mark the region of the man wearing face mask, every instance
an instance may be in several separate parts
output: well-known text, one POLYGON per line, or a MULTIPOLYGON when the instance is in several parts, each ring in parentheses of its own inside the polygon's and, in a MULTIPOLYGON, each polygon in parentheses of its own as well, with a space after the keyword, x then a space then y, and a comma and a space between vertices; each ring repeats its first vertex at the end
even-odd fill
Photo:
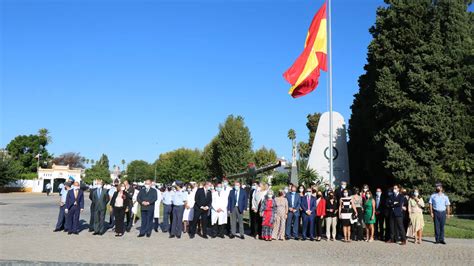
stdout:
POLYGON ((247 194, 244 189, 242 189, 239 181, 235 181, 234 188, 229 194, 227 210, 229 215, 231 216, 231 231, 230 238, 234 238, 236 236, 237 222, 239 226, 240 239, 244 239, 244 232, 243 215, 247 207, 247 194))
POLYGON ((385 199, 384 213, 385 227, 385 236, 384 240, 387 241, 391 238, 391 228, 390 224, 392 219, 392 214, 391 207, 393 192, 393 187, 390 187, 387 191, 387 196, 385 199))
POLYGON ((301 205, 303 221, 302 236, 302 240, 307 240, 305 239, 309 236, 310 240, 314 241, 315 218, 316 212, 316 199, 312 194, 312 190, 311 188, 307 188, 305 196, 301 198, 301 205), (309 235, 308 235, 307 231, 309 226, 309 235))
POLYGON ((378 240, 385 241, 384 236, 384 228, 385 208, 385 200, 382 194, 382 189, 377 187, 375 197, 375 209, 376 221, 374 227, 375 234, 375 238, 378 240))
POLYGON ((429 200, 430 210, 430 214, 433 220, 435 229, 435 244, 446 244, 444 237, 444 230, 446 219, 450 217, 450 202, 448 196, 443 193, 443 187, 439 182, 436 186, 436 193, 432 194, 429 200))
POLYGON ((400 192, 400 188, 397 184, 393 188, 393 194, 391 198, 390 206, 391 210, 391 218, 390 222, 391 232, 391 239, 387 243, 397 243, 400 238, 401 240, 401 245, 406 245, 406 231, 404 227, 403 218, 403 211, 402 207, 404 206, 405 201, 405 197, 400 192))
POLYGON ((146 236, 150 238, 153 227, 153 223, 155 203, 157 199, 157 194, 156 190, 151 188, 151 184, 152 182, 150 178, 145 181, 145 186, 140 191, 137 197, 137 201, 141 206, 141 225, 140 232, 138 237, 146 236))
POLYGON ((292 237, 296 240, 298 240, 299 221, 301 202, 301 197, 296 193, 297 188, 294 184, 291 188, 291 192, 286 195, 286 199, 288 200, 288 213, 287 217, 285 235, 286 235, 286 239, 288 239, 292 237))
POLYGON ((191 223, 189 231, 189 235, 191 239, 195 237, 197 225, 200 220, 202 231, 202 237, 206 239, 208 238, 207 234, 207 230, 208 214, 212 206, 212 200, 211 183, 206 181, 204 187, 200 188, 196 192, 195 196, 194 209, 194 215, 193 220, 191 223))
POLYGON ((105 217, 107 205, 109 201, 109 196, 108 191, 103 188, 102 180, 98 179, 96 181, 96 188, 91 191, 89 195, 89 199, 91 200, 93 205, 95 206, 92 213, 94 222, 93 227, 93 231, 94 231, 93 235, 103 235, 105 232, 105 217))
POLYGON ((180 181, 176 181, 176 185, 175 186, 176 190, 172 199, 173 209, 173 215, 170 236, 170 238, 177 237, 178 239, 181 238, 181 234, 183 230, 183 225, 182 220, 183 222, 184 207, 187 201, 187 192, 182 190, 183 183, 180 181))
POLYGON ((66 219, 68 220, 67 225, 68 223, 68 235, 74 234, 78 235, 79 231, 79 222, 80 214, 84 209, 84 196, 82 191, 79 186, 79 182, 75 181, 70 189, 67 194, 65 208, 65 213, 67 214, 66 219))
POLYGON ((258 233, 258 216, 259 216, 258 212, 258 208, 257 204, 254 204, 254 199, 259 191, 259 187, 258 182, 254 181, 252 184, 250 193, 249 194, 249 205, 251 209, 250 212, 250 222, 251 236, 256 237, 258 233))

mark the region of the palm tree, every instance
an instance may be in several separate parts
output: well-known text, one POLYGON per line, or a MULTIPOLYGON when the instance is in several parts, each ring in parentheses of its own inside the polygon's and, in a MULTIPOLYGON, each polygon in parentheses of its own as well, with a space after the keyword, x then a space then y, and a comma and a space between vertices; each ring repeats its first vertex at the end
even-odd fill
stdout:
POLYGON ((294 129, 290 129, 288 132, 288 138, 293 141, 294 140, 296 139, 296 133, 294 129))
POLYGON ((46 138, 47 144, 53 143, 52 142, 52 137, 48 134, 50 134, 49 130, 45 128, 42 128, 38 130, 38 134, 41 138, 42 137, 46 138))
POLYGON ((92 166, 93 164, 94 166, 95 161, 96 160, 92 159, 90 161, 92 166))
POLYGON ((122 159, 121 161, 122 167, 123 165, 122 171, 125 171, 125 163, 126 163, 125 159, 122 159))

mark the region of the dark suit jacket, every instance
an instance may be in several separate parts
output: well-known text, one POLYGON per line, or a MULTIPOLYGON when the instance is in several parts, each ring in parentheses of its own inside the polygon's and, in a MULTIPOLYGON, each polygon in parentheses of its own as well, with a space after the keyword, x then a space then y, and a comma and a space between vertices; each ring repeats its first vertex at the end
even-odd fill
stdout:
POLYGON ((94 210, 100 210, 105 211, 106 209, 107 204, 109 200, 108 190, 103 188, 102 188, 100 197, 97 193, 98 189, 96 188, 92 190, 91 190, 89 195, 89 199, 93 202, 91 203, 94 204, 94 210))
POLYGON ((295 193, 294 197, 294 204, 292 207, 292 192, 288 192, 290 193, 287 193, 286 197, 288 201, 288 208, 292 208, 296 209, 296 213, 298 214, 301 206, 301 196, 297 193, 295 193))
MULTIPOLYGON (((115 207, 115 202, 119 192, 117 191, 115 192, 114 193, 110 202, 110 206, 115 207)), ((130 202, 129 198, 128 197, 126 190, 125 193, 125 197, 123 203, 123 207, 128 207, 130 202)))
MULTIPOLYGON (((380 198, 379 204, 378 208, 376 204, 376 211, 375 209, 376 214, 384 214, 384 213, 386 206, 386 198, 383 193, 380 198)), ((378 196, 374 196, 373 198, 376 203, 377 197, 378 196)))
POLYGON ((71 209, 74 205, 75 201, 77 205, 80 209, 84 209, 84 194, 82 190, 80 189, 78 189, 78 195, 76 200, 74 194, 74 189, 70 189, 67 193, 65 207, 66 205, 65 209, 71 209))
POLYGON ((211 191, 207 191, 207 197, 204 188, 198 188, 195 195, 195 202, 194 207, 195 209, 199 209, 204 206, 211 208, 212 200, 212 195, 211 191))
POLYGON ((311 216, 315 216, 316 214, 316 198, 312 196, 311 195, 310 202, 310 206, 308 206, 307 201, 307 197, 306 195, 302 197, 301 198, 301 203, 302 213, 305 214, 306 214, 306 211, 309 210, 311 211, 311 216))
POLYGON ((247 194, 244 189, 240 188, 239 194, 239 198, 237 199, 236 198, 236 192, 235 188, 230 191, 228 199, 228 206, 227 208, 229 212, 232 212, 236 204, 237 200, 238 200, 238 206, 240 213, 242 213, 246 210, 247 206, 248 199, 247 198, 247 194))
POLYGON ((389 207, 390 207, 392 211, 392 215, 393 215, 396 217, 401 217, 403 216, 403 212, 402 208, 405 202, 405 196, 400 193, 397 195, 392 195, 392 196, 389 203, 389 207))
POLYGON ((142 188, 139 193, 137 197, 137 200, 138 202, 141 206, 141 210, 149 210, 154 209, 154 206, 157 199, 157 193, 156 189, 150 188, 147 194, 146 189, 147 188, 142 188), (143 201, 147 201, 151 204, 147 206, 143 205, 142 204, 143 201))

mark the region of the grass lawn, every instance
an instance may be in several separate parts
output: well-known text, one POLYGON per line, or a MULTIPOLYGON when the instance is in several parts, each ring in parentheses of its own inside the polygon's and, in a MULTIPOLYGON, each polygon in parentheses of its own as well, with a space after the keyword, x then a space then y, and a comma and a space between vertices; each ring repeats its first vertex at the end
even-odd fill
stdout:
MULTIPOLYGON (((474 219, 463 218, 451 217, 446 220, 445 231, 445 238, 455 238, 474 239, 474 219)), ((430 236, 434 237, 434 226, 432 218, 428 215, 425 215, 425 226, 423 232, 423 236, 430 236)))

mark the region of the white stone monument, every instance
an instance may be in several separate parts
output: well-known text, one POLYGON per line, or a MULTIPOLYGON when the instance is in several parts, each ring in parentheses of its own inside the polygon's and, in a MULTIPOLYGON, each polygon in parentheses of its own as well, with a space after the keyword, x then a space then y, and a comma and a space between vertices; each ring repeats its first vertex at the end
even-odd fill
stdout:
MULTIPOLYGON (((324 112, 319 121, 308 162, 308 168, 315 170, 322 178, 324 183, 330 183, 329 172, 329 112, 324 112)), ((347 147, 346 128, 343 116, 337 112, 333 112, 333 135, 334 139, 333 154, 334 175, 331 186, 333 188, 342 181, 350 182, 349 169, 348 152, 347 147)))

